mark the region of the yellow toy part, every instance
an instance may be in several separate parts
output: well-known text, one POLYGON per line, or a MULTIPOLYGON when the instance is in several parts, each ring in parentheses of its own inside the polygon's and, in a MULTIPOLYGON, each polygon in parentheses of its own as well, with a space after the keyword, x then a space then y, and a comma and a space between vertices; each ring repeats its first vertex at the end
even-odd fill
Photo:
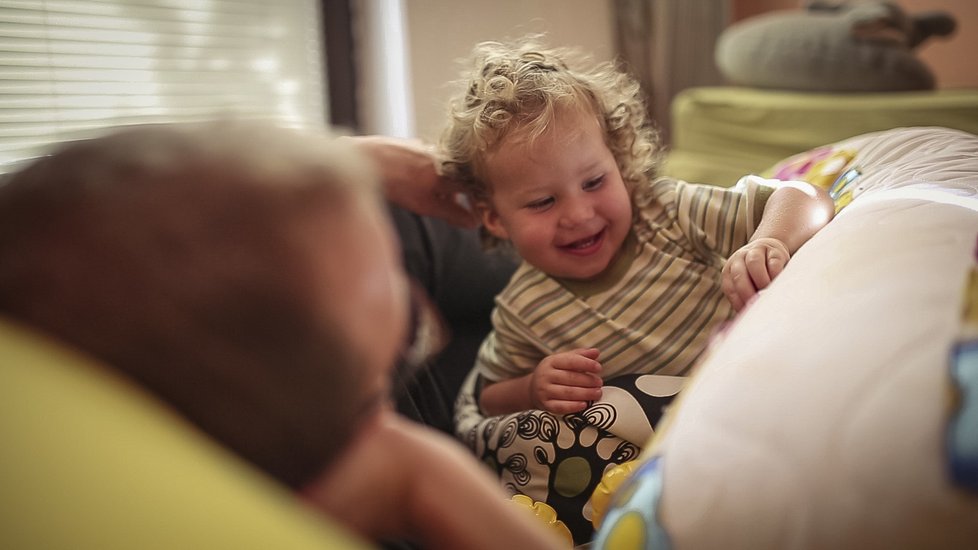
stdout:
POLYGON ((592 507, 592 523, 597 530, 600 526, 611 503, 613 495, 630 477, 636 468, 640 465, 640 461, 634 460, 616 465, 605 471, 600 482, 592 494, 590 502, 592 507))
POLYGON ((804 181, 827 190, 835 203, 837 213, 852 201, 853 184, 859 179, 861 171, 852 164, 858 152, 853 149, 824 146, 790 157, 767 172, 770 177, 781 180, 797 180, 804 181))
POLYGON ((838 148, 831 146, 824 146, 795 155, 779 163, 765 173, 769 177, 782 180, 802 180, 828 190, 838 178, 848 167, 856 155, 856 151, 851 149, 838 148))
POLYGON ((536 501, 526 495, 516 494, 511 497, 511 502, 532 514, 562 540, 566 541, 569 548, 574 546, 572 534, 567 526, 557 518, 557 513, 552 507, 545 503, 536 501))
POLYGON ((648 457, 631 462, 631 471, 625 475, 617 474, 613 476, 621 485, 613 491, 614 495, 612 502, 605 511, 604 517, 592 543, 592 548, 596 550, 669 550, 673 547, 669 536, 662 524, 659 511, 662 491, 662 462, 659 456, 648 457))

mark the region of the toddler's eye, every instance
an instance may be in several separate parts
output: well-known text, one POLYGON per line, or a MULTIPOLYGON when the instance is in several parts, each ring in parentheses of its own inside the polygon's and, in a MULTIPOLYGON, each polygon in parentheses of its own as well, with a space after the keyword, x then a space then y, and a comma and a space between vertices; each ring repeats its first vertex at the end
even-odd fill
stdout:
POLYGON ((526 207, 532 210, 543 210, 547 208, 554 203, 554 199, 551 197, 547 197, 545 198, 536 200, 531 202, 526 205, 526 207))
POLYGON ((585 182, 583 189, 586 190, 594 190, 600 187, 604 180, 606 176, 602 175, 585 182))

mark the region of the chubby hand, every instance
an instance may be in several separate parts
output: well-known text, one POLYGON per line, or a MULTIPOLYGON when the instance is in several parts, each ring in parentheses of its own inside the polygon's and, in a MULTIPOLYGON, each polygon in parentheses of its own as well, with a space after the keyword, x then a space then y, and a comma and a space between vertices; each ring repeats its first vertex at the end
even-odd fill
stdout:
POLYGON ((601 366, 598 361, 599 351, 593 348, 587 348, 558 353, 544 358, 535 369, 530 382, 531 402, 535 408, 546 410, 555 414, 566 414, 580 411, 587 407, 588 402, 600 398, 602 382, 600 376, 601 366))
POLYGON ((778 239, 765 237, 753 240, 733 253, 723 267, 721 288, 735 310, 739 311, 761 290, 765 288, 781 273, 790 257, 787 246, 778 239))
POLYGON ((388 200, 419 215, 441 218, 455 225, 474 228, 478 223, 478 216, 459 202, 463 190, 461 185, 439 174, 437 160, 431 148, 418 140, 396 138, 383 136, 357 136, 349 139, 375 162, 382 179, 384 192, 388 200))

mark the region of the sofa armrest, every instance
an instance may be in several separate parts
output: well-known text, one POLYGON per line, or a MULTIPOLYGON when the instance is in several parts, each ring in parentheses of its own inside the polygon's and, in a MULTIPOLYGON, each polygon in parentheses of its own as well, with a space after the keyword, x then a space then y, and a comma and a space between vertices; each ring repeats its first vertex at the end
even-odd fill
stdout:
POLYGON ((906 126, 941 126, 978 134, 978 90, 961 89, 911 92, 859 93, 848 94, 793 92, 729 86, 690 88, 677 95, 672 104, 672 143, 663 171, 666 175, 693 182, 730 186, 745 174, 762 172, 786 157, 823 145, 866 133, 906 126))
POLYGON ((37 333, 0 318, 0 436, 4 443, 0 458, 0 548, 67 548, 84 549, 129 548, 183 548, 236 549, 244 548, 339 549, 368 547, 339 527, 302 506, 298 498, 219 446, 152 396, 110 370, 37 333))

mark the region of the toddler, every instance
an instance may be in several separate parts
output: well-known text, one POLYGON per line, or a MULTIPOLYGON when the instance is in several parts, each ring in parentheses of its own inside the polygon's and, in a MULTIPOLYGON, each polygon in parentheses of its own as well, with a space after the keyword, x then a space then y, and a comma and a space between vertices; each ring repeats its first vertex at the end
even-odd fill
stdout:
POLYGON ((463 387, 456 413, 456 432, 489 462, 511 477, 510 488, 562 509, 553 499, 564 445, 545 430, 527 430, 527 414, 508 424, 498 416, 536 409, 557 415, 582 412, 601 395, 606 380, 628 374, 686 375, 716 327, 742 308, 780 273, 792 254, 833 216, 833 203, 824 191, 800 182, 779 182, 748 175, 729 189, 655 177, 660 148, 636 82, 609 63, 579 69, 570 63, 581 61, 570 52, 543 48, 530 37, 509 45, 491 42, 478 45, 464 91, 452 101, 450 122, 441 140, 444 174, 463 183, 480 217, 487 246, 509 243, 523 262, 496 300, 492 331, 482 344, 473 372, 463 387), (546 493, 532 491, 532 464, 547 466, 546 493), (500 447, 522 444, 528 444, 521 460, 499 453, 500 447))

